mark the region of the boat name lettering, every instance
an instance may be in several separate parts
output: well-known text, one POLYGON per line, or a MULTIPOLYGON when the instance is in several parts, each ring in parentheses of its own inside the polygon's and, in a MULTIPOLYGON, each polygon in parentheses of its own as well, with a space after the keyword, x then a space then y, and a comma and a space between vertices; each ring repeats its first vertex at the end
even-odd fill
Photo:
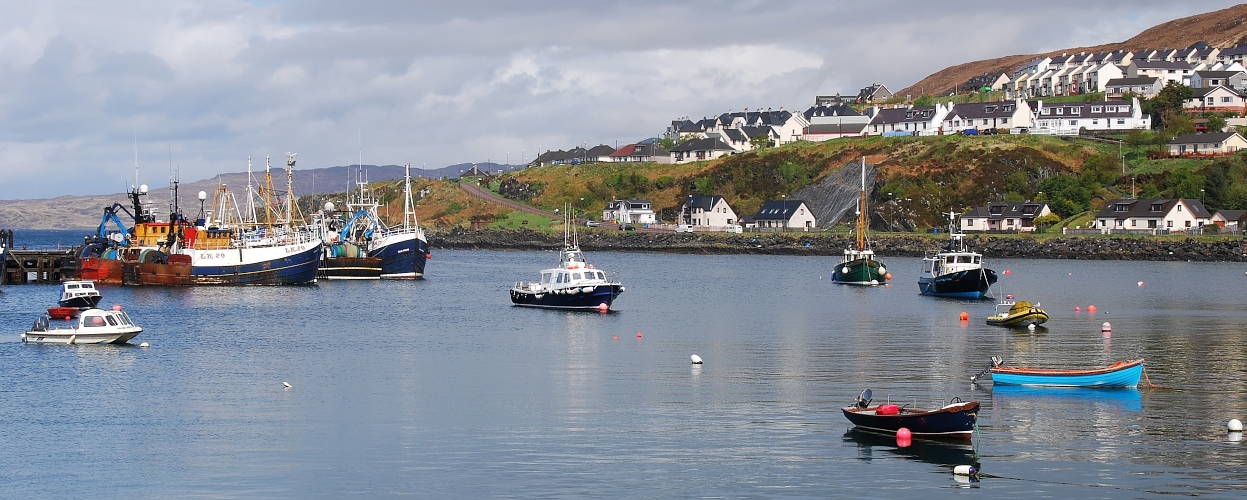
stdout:
POLYGON ((297 245, 295 246, 287 247, 285 250, 286 254, 298 252, 306 250, 306 245, 297 245))
POLYGON ((224 252, 208 252, 202 253, 199 256, 200 259, 214 259, 225 258, 226 256, 224 252))

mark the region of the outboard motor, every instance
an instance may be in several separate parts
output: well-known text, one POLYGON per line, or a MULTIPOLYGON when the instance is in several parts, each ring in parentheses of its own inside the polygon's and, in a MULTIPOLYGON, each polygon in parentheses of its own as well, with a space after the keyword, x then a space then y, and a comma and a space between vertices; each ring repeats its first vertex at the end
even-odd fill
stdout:
POLYGON ((860 408, 864 409, 868 407, 873 395, 871 389, 866 389, 858 396, 854 406, 860 408))

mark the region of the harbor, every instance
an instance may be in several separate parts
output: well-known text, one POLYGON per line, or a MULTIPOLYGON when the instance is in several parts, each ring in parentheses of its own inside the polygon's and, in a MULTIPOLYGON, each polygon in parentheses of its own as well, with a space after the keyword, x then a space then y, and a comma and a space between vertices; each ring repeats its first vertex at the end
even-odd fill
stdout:
POLYGON ((1236 263, 1076 261, 985 257, 1008 292, 1040 304, 1053 317, 1035 332, 987 325, 995 301, 922 297, 917 287, 921 258, 888 256, 889 284, 872 287, 841 286, 829 280, 838 257, 593 252, 589 262, 615 273, 628 288, 607 314, 514 307, 506 289, 556 262, 557 247, 540 251, 438 250, 436 273, 423 281, 327 281, 299 287, 101 287, 103 307, 121 303, 151 347, 23 345, 18 335, 61 293, 59 284, 11 286, 0 292, 0 377, 7 379, 0 410, 24 423, 1 428, 7 493, 17 496, 83 497, 99 491, 130 497, 197 496, 291 497, 399 494, 411 490, 438 497, 506 496, 520 490, 585 492, 608 497, 835 497, 848 488, 936 496, 964 486, 1000 496, 1075 495, 1079 497, 1221 495, 1247 486, 1238 472, 1247 452, 1224 431, 1227 420, 1244 418, 1247 358, 1239 347, 1247 341, 1241 326, 1247 317, 1233 291, 1247 279, 1236 263), (916 438, 903 449, 893 437, 857 432, 841 412, 869 387, 876 403, 938 408, 955 397, 980 403, 976 437, 951 443, 916 438), (1150 381, 1162 388, 1048 389, 969 382, 994 355, 1012 367, 1095 367, 1145 357, 1150 381), (83 481, 52 480, 77 473, 39 463, 100 462, 121 455, 114 473, 83 481), (978 462, 979 482, 959 483, 951 470, 978 462), (374 297, 326 313, 315 311, 344 297, 374 297))

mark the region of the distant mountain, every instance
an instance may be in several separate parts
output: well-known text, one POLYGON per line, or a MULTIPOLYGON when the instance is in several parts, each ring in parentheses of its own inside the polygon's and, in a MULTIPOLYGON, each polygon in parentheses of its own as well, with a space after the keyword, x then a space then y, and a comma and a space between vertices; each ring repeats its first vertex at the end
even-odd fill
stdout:
MULTIPOLYGON (((115 202, 127 203, 125 192, 108 195, 64 196, 48 199, 16 200, 0 200, 0 228, 41 229, 63 229, 94 228, 99 225, 104 208, 115 202)), ((356 165, 300 170, 296 164, 292 177, 293 191, 298 195, 341 193, 354 188, 357 178, 370 182, 403 179, 404 167, 397 165, 363 165, 362 172, 356 165)), ((210 198, 221 183, 237 195, 244 192, 248 181, 246 171, 219 175, 209 179, 180 183, 179 188, 180 205, 185 213, 197 213, 197 192, 204 191, 210 198)), ((492 163, 463 163, 430 170, 412 168, 412 178, 454 178, 474 166, 483 171, 500 172, 523 168, 523 165, 507 165, 492 163)), ((149 196, 159 217, 164 218, 168 211, 170 194, 167 187, 151 184, 149 188, 149 196)), ((285 191, 286 173, 284 167, 272 169, 271 174, 275 190, 285 191)), ((253 183, 264 183, 264 170, 252 171, 253 183)))
POLYGON ((1174 20, 1152 27, 1125 41, 1094 46, 1058 50, 1041 54, 1013 55, 992 59, 964 63, 943 69, 896 93, 900 96, 909 95, 916 98, 923 93, 943 95, 974 77, 986 74, 998 75, 1001 71, 1011 75, 1015 69, 1036 58, 1055 55, 1102 52, 1118 50, 1132 50, 1188 47, 1196 42, 1202 41, 1222 49, 1247 40, 1247 4, 1240 4, 1229 8, 1174 20))

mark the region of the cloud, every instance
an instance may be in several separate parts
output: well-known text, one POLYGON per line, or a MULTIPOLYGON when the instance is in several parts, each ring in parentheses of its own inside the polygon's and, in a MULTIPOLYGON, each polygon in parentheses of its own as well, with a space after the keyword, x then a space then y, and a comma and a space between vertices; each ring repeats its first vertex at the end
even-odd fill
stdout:
POLYGON ((878 3, 812 1, 613 2, 464 0, 455 2, 219 1, 215 2, 138 0, 120 3, 51 0, 9 4, 0 28, 0 199, 116 192, 133 178, 136 141, 143 183, 162 185, 173 168, 187 181, 245 169, 247 159, 298 152, 302 169, 354 163, 362 152, 365 163, 406 163, 433 167, 462 162, 531 159, 538 149, 566 148, 578 144, 620 144, 660 134, 671 118, 700 117, 742 107, 804 109, 815 94, 849 93, 876 81, 898 89, 946 66, 977 59, 1118 41, 1165 20, 1228 6, 1230 2, 1173 2, 1154 0, 1120 3, 1055 0, 1034 6, 985 2, 908 2, 882 11, 878 3))

